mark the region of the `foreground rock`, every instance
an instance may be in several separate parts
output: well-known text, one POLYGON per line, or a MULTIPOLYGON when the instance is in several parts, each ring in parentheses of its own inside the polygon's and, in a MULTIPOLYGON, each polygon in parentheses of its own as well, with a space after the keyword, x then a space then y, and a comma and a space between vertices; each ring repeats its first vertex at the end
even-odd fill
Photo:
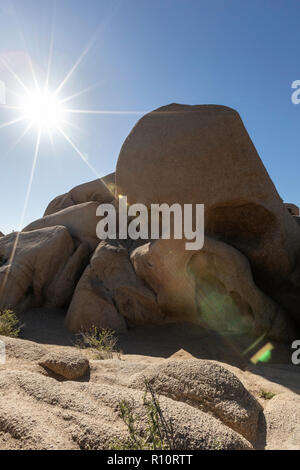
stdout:
POLYGON ((232 429, 241 434, 252 443, 256 443, 258 428, 258 420, 261 407, 249 392, 245 388, 236 376, 218 364, 210 361, 203 361, 194 359, 187 362, 178 360, 152 366, 133 378, 130 385, 135 388, 144 388, 144 380, 148 381, 157 393, 170 397, 174 400, 187 403, 196 408, 210 413, 232 429))
POLYGON ((1 262, 0 269, 0 308, 12 308, 20 311, 43 305, 62 307, 66 306, 70 300, 79 277, 87 262, 88 256, 88 248, 86 244, 80 244, 76 250, 73 240, 67 229, 61 226, 57 226, 29 232, 14 233, 0 238, 0 258, 1 262))
MULTIPOLYGON (((122 400, 127 400, 134 405, 138 433, 145 431, 146 419, 144 404, 144 378, 148 379, 157 393, 165 418, 172 419, 177 449, 251 449, 253 444, 254 448, 281 449, 296 449, 300 447, 298 424, 299 395, 288 390, 294 389, 297 382, 298 369, 284 366, 269 365, 264 375, 264 366, 252 366, 251 371, 244 371, 220 362, 191 358, 189 353, 186 361, 158 358, 159 348, 155 349, 154 356, 123 355, 121 359, 101 360, 90 360, 90 374, 79 381, 69 380, 63 381, 57 376, 46 372, 38 365, 47 354, 61 357, 79 353, 72 347, 45 346, 23 340, 0 337, 5 342, 7 355, 6 364, 0 364, 0 449, 108 449, 116 439, 128 438, 128 431, 120 418, 119 405, 122 400), (271 400, 261 399, 261 389, 276 394, 271 400)), ((138 339, 131 335, 129 340, 138 344, 138 339)), ((202 351, 207 358, 207 348, 202 351)), ((156 327, 158 335, 161 327, 156 327)))
MULTIPOLYGON (((128 437, 128 431, 120 417, 119 406, 122 399, 134 404, 137 432, 144 433, 147 421, 145 409, 143 405, 144 391, 128 387, 124 382, 124 378, 137 377, 136 372, 149 369, 146 364, 124 360, 91 361, 91 376, 88 382, 59 381, 52 377, 40 373, 38 368, 32 368, 31 361, 23 358, 16 362, 12 358, 14 352, 10 349, 6 365, 0 365, 0 448, 35 449, 107 449, 118 439, 128 437), (101 376, 96 374, 102 370, 101 376)), ((198 404, 181 401, 167 397, 163 394, 158 397, 166 420, 172 420, 175 440, 177 449, 252 449, 251 443, 239 433, 210 412, 199 409, 198 404)), ((47 362, 47 367, 59 361, 56 350, 48 357, 37 362, 47 362)), ((180 380, 181 372, 174 370, 174 380, 180 380)), ((190 378, 194 375, 187 364, 186 371, 190 378)), ((211 408, 218 407, 217 401, 211 400, 211 408)), ((220 368, 220 373, 226 374, 225 370, 220 368)), ((195 385, 191 383, 191 395, 195 385)), ((249 420, 249 426, 256 425, 249 420)), ((211 372, 203 370, 204 375, 211 372)), ((184 386, 187 393, 188 383, 184 386)), ((241 401, 242 397, 235 397, 241 401)), ((232 397, 232 403, 236 398, 232 397)))
POLYGON ((75 380, 85 375, 89 370, 89 362, 87 358, 82 355, 80 351, 75 348, 62 348, 58 347, 54 349, 53 348, 44 346, 34 342, 16 338, 11 338, 4 336, 0 336, 0 340, 5 344, 7 358, 14 358, 21 362, 26 361, 37 363, 47 371, 50 371, 57 375, 69 380, 75 380))
MULTIPOLYGON (((86 183, 80 185, 75 187, 67 193, 56 197, 55 199, 51 201, 45 211, 44 216, 46 216, 60 211, 68 207, 92 201, 98 202, 98 204, 103 203, 110 203, 114 199, 113 192, 110 191, 108 184, 105 184, 105 177, 103 180, 99 179, 86 183)), ((108 183, 112 184, 112 175, 107 175, 106 179, 108 183)))
POLYGON ((276 339, 290 340, 293 336, 293 325, 284 311, 273 301, 260 291, 254 283, 249 262, 241 253, 234 248, 222 242, 206 237, 203 250, 197 251, 185 251, 185 240, 160 240, 142 246, 133 251, 131 258, 137 275, 145 281, 157 295, 157 300, 161 310, 174 319, 182 321, 191 321, 220 332, 227 332, 247 333, 255 335, 265 334, 276 339))
POLYGON ((12 358, 19 359, 22 361, 32 361, 32 362, 40 360, 43 357, 49 352, 47 348, 35 342, 25 340, 17 338, 12 338, 0 335, 0 340, 5 344, 6 350, 6 355, 12 358))
POLYGON ((195 203, 205 204, 206 221, 205 228, 207 233, 222 240, 238 249, 248 257, 258 283, 292 313, 299 322, 300 288, 298 259, 300 255, 300 228, 284 205, 265 169, 237 112, 227 107, 211 105, 193 106, 172 104, 153 111, 142 118, 133 129, 123 144, 118 160, 116 174, 117 194, 127 195, 129 204, 143 203, 149 206, 155 203, 195 203))
POLYGON ((279 448, 283 450, 300 450, 300 396, 290 392, 286 392, 271 399, 266 408, 265 414, 267 425, 267 438, 268 442, 267 447, 268 450, 275 450, 279 448))
POLYGON ((66 325, 72 331, 76 331, 88 329, 94 325, 100 328, 110 328, 116 331, 123 331, 127 328, 127 324, 162 323, 165 316, 161 311, 158 305, 154 294, 136 275, 130 261, 129 255, 126 249, 117 243, 116 246, 101 241, 89 264, 81 278, 77 286, 66 317, 66 325))
POLYGON ((45 368, 50 370, 56 374, 61 376, 69 380, 74 380, 79 378, 83 376, 88 372, 89 368, 89 363, 88 359, 83 356, 78 352, 53 352, 46 355, 39 361, 39 365, 45 368))
MULTIPOLYGON (((108 449, 113 441, 128 436, 127 431, 119 416, 118 405, 123 399, 135 401, 135 414, 140 416, 141 425, 138 431, 142 431, 145 421, 143 405, 144 392, 130 390, 116 385, 69 382, 58 382, 52 378, 47 378, 37 374, 18 371, 14 372, 4 371, 0 377, 0 430, 7 433, 18 442, 19 448, 50 449, 108 449)), ((161 398, 160 402, 164 414, 173 420, 176 440, 185 444, 177 448, 200 449, 208 449, 220 446, 224 449, 248 449, 252 446, 241 436, 211 416, 183 403, 175 402, 166 398, 161 398)))

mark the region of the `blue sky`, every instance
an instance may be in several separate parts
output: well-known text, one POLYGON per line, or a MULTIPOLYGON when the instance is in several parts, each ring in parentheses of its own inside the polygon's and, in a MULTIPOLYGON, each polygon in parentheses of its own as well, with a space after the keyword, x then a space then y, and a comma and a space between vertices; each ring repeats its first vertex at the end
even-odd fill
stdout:
MULTIPOLYGON (((88 45, 94 41, 88 52, 61 91, 62 98, 94 85, 92 89, 68 102, 68 107, 112 111, 146 112, 171 102, 193 104, 212 103, 228 105, 238 110, 261 157, 282 198, 286 201, 300 204, 298 173, 300 168, 299 146, 300 107, 291 103, 291 83, 300 78, 299 46, 300 42, 300 2, 291 0, 68 0, 0 0, 0 55, 10 63, 28 87, 33 86, 33 79, 26 68, 24 58, 30 56, 39 79, 45 78, 51 37, 53 33, 53 52, 49 85, 55 89, 88 45)), ((40 217, 51 199, 79 184, 94 179, 95 175, 61 135, 53 135, 53 146, 47 136, 42 136, 33 182, 23 225, 40 217)), ((0 229, 5 233, 18 229, 26 195, 36 140, 36 130, 29 131, 15 148, 11 149, 26 126, 23 121, 0 130, 0 229)), ((68 134, 99 175, 104 175, 114 170, 121 145, 140 115, 139 114, 71 115, 71 126, 66 127, 68 134)), ((20 86, 15 79, 4 67, 0 65, 0 79, 11 89, 20 92, 20 86)), ((17 111, 0 108, 0 125, 17 117, 17 111)), ((14 96, 7 93, 7 103, 13 102, 14 96)))

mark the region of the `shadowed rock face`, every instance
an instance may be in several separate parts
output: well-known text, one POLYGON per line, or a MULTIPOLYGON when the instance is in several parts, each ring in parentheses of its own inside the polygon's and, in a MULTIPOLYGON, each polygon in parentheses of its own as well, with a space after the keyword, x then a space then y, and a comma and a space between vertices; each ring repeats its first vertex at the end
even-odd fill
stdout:
POLYGON ((142 246, 133 251, 131 257, 136 273, 155 291, 160 308, 170 316, 179 320, 184 317, 186 321, 191 321, 216 331, 225 332, 247 332, 259 336, 264 334, 277 339, 289 340, 293 335, 293 324, 284 310, 258 289, 253 280, 249 263, 245 256, 234 248, 222 242, 206 237, 203 249, 199 251, 186 251, 184 247, 185 240, 160 240, 142 246))
POLYGON ((66 228, 61 226, 56 226, 30 232, 13 233, 0 239, 0 308, 15 308, 20 311, 33 306, 48 305, 62 307, 68 304, 76 284, 88 259, 88 246, 82 243, 76 250, 71 236, 66 228))
POLYGON ((300 215, 300 211, 298 206, 294 204, 290 203, 284 203, 285 206, 289 213, 293 215, 294 216, 298 216, 300 215))
POLYGON ((157 303, 155 294, 151 291, 135 273, 126 249, 117 243, 113 245, 102 241, 98 247, 77 286, 71 303, 67 313, 66 324, 71 331, 77 331, 81 329, 88 329, 94 325, 100 328, 111 328, 117 331, 125 331, 127 323, 136 325, 148 323, 163 323, 165 315, 161 311, 157 303))
POLYGON ((149 206, 153 203, 194 203, 205 204, 205 228, 207 235, 224 241, 235 247, 247 256, 254 272, 254 277, 262 288, 276 297, 298 318, 299 298, 292 306, 285 296, 279 296, 281 285, 286 284, 283 289, 292 291, 297 298, 300 287, 300 282, 294 272, 298 265, 300 254, 300 230, 296 222, 286 209, 258 155, 254 146, 237 112, 227 107, 211 105, 192 106, 172 104, 158 109, 144 116, 135 126, 123 144, 117 164, 116 177, 117 192, 127 196, 129 204, 140 202, 149 206))

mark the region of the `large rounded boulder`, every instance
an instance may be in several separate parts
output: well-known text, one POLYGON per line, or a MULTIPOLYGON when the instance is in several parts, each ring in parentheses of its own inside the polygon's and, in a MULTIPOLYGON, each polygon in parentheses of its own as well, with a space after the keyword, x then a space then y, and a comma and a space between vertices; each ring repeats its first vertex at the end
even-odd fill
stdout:
POLYGON ((266 291, 276 297, 277 293, 281 303, 298 317, 300 282, 298 259, 300 255, 300 230, 295 220, 284 205, 259 156, 248 134, 238 113, 231 108, 214 105, 199 105, 193 106, 173 104, 159 108, 139 120, 123 144, 118 160, 116 172, 117 194, 127 196, 129 204, 144 203, 149 207, 154 203, 205 204, 205 233, 230 244, 246 255, 250 261, 256 282, 266 291), (295 296, 292 302, 289 295, 292 291, 295 296))
POLYGON ((88 261, 89 251, 87 243, 82 243, 76 247, 68 230, 62 226, 53 226, 27 232, 15 232, 0 238, 0 309, 11 308, 20 311, 25 311, 32 307, 38 307, 43 305, 62 308, 69 304, 72 294, 80 276, 88 261))
POLYGON ((159 307, 170 318, 179 321, 188 321, 216 331, 229 333, 250 334, 256 336, 266 335, 271 338, 278 340, 290 341, 293 336, 293 324, 286 313, 279 305, 258 289, 254 282, 249 263, 245 256, 233 247, 222 242, 206 237, 203 249, 198 251, 189 251, 184 248, 185 240, 159 240, 144 245, 135 249, 130 256, 137 275, 146 282, 156 294, 159 307))
POLYGON ((44 216, 47 216, 60 211, 68 207, 87 202, 94 201, 99 203, 110 203, 114 198, 112 189, 113 187, 113 182, 114 174, 110 174, 103 178, 84 183, 73 188, 68 192, 58 196, 50 202, 45 211, 44 216))

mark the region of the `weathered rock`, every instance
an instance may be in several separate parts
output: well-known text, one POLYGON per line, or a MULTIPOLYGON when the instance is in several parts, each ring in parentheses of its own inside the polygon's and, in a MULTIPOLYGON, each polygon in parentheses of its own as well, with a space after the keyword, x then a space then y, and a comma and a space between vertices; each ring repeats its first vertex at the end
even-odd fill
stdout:
POLYGON ((137 277, 131 264, 127 250, 119 244, 113 245, 106 242, 101 242, 97 249, 77 286, 66 317, 66 324, 71 331, 76 331, 87 328, 93 325, 104 328, 110 328, 119 332, 126 328, 125 319, 133 324, 160 323, 164 321, 164 316, 159 309, 154 293, 137 277))
POLYGON ((298 206, 294 204, 290 203, 284 203, 285 206, 291 215, 292 214, 294 216, 298 216, 300 215, 300 211, 298 206))
POLYGON ((131 379, 130 385, 135 388, 144 389, 146 379, 157 393, 188 404, 212 415, 237 432, 241 434, 252 443, 256 442, 257 437, 259 413, 263 410, 254 398, 245 388, 236 376, 216 362, 203 360, 192 359, 188 361, 167 361, 163 364, 156 364, 149 367, 131 379))
POLYGON ((87 202, 94 201, 99 203, 109 203, 114 199, 113 192, 111 192, 109 186, 106 182, 105 178, 107 178, 111 183, 113 174, 112 174, 102 179, 97 179, 87 183, 85 183, 75 187, 67 193, 56 197, 55 199, 50 202, 45 211, 44 216, 46 216, 60 211, 66 208, 74 205, 81 204, 87 202))
POLYGON ((299 226, 300 226, 300 217, 298 216, 293 216, 294 219, 299 226))
POLYGON ((293 326, 290 322, 289 318, 279 306, 259 290, 253 280, 250 266, 248 260, 236 249, 222 242, 206 237, 203 249, 199 251, 185 250, 185 240, 160 240, 142 246, 133 251, 131 257, 136 273, 156 292, 158 304, 164 312, 180 321, 191 321, 221 332, 227 331, 258 335, 265 334, 276 339, 290 339, 293 333, 293 326))
POLYGON ((115 172, 113 172, 101 178, 101 180, 108 188, 113 195, 115 195, 116 191, 115 178, 115 172))
MULTIPOLYGON (((121 359, 90 360, 90 374, 79 381, 59 380, 58 376, 45 371, 37 364, 47 354, 79 353, 72 347, 45 346, 21 339, 0 337, 6 344, 6 362, 0 365, 0 449, 107 449, 115 439, 128 437, 128 432, 120 417, 120 401, 126 400, 133 404, 138 432, 145 429, 146 411, 143 405, 145 377, 150 380, 166 419, 172 419, 178 449, 182 449, 181 445, 183 440, 188 449, 251 449, 251 444, 242 436, 245 432, 254 443, 256 431, 259 436, 253 448, 282 449, 299 449, 298 422, 299 396, 291 391, 299 389, 299 369, 287 363, 255 366, 244 370, 222 362, 196 359, 170 361, 163 358, 164 345, 157 342, 173 344, 175 338, 182 328, 173 324, 164 337, 160 335, 162 327, 146 327, 143 334, 140 327, 136 335, 133 330, 125 335, 135 350, 141 341, 148 341, 150 335, 155 341, 155 347, 142 355, 123 354, 121 359), (275 397, 270 400, 261 400, 261 390, 275 393, 275 397), (259 413, 259 421, 257 426, 257 413, 259 413), (263 413, 258 401, 264 409, 263 413)), ((201 346, 205 337, 200 337, 201 357, 210 358, 213 351, 201 346)))
POLYGON ((55 276, 47 291, 47 297, 45 300, 44 306, 56 307, 67 306, 72 298, 75 288, 77 282, 80 278, 84 269, 88 263, 89 257, 89 248, 87 243, 81 243, 65 265, 63 270, 55 276))
MULTIPOLYGON (((247 256, 254 271, 255 278, 262 288, 276 297, 281 287, 287 291, 300 292, 300 230, 292 216, 286 209, 265 169, 245 128, 237 112, 227 107, 214 105, 192 106, 172 104, 153 111, 142 118, 133 129, 123 144, 118 160, 116 172, 117 194, 127 195, 129 205, 138 202, 149 206, 154 203, 200 203, 205 204, 205 232, 218 238, 235 247, 247 256)), ((280 301, 290 309, 299 320, 300 296, 291 306, 286 296, 280 296, 280 301)))
POLYGON ((86 269, 77 285, 67 313, 65 325, 70 331, 75 332, 84 331, 88 330, 92 327, 112 329, 117 332, 125 331, 127 327, 125 319, 120 315, 115 306, 111 297, 106 292, 106 288, 102 289, 101 281, 99 282, 93 268, 89 265, 86 269))
MULTIPOLYGON (((28 371, 12 370, 2 370, 0 376, 0 433, 5 431, 17 449, 30 449, 108 449, 115 440, 128 437, 128 432, 120 417, 119 406, 123 399, 135 404, 134 413, 137 418, 137 433, 145 431, 146 424, 145 409, 143 405, 144 391, 135 390, 116 384, 64 381, 60 382, 50 377, 28 371)), ((178 449, 252 449, 251 444, 243 437, 212 416, 186 404, 161 396, 160 405, 166 419, 173 419, 174 437, 178 449)))
POLYGON ((67 228, 74 239, 82 243, 87 243, 92 251, 95 249, 99 242, 96 233, 96 229, 97 223, 100 219, 96 215, 96 210, 99 204, 96 202, 88 202, 72 206, 50 215, 48 215, 33 222, 24 228, 22 231, 27 232, 47 227, 52 227, 57 225, 61 225, 67 228))
POLYGON ((25 360, 35 361, 39 360, 48 353, 46 347, 34 342, 17 338, 13 338, 5 336, 0 336, 0 340, 5 344, 6 350, 6 356, 18 359, 25 360))
POLYGON ((0 230, 0 237, 3 237, 4 235, 0 230))
POLYGON ((194 359, 194 356, 190 353, 182 348, 181 349, 177 351, 168 358, 170 360, 187 360, 194 359))
POLYGON ((300 396, 291 392, 286 392, 278 395, 271 399, 266 408, 264 413, 267 427, 267 450, 300 450, 300 396))
POLYGON ((12 338, 4 336, 0 336, 0 340, 5 344, 7 358, 13 358, 22 361, 27 361, 38 362, 39 365, 69 380, 74 380, 79 378, 86 374, 89 369, 89 362, 87 358, 82 355, 79 351, 74 348, 61 348, 57 347, 54 351, 44 346, 34 342, 18 338, 12 338))
POLYGON ((69 380, 74 380, 79 378, 85 375, 89 369, 89 360, 80 353, 75 351, 73 352, 59 351, 61 352, 52 352, 46 355, 39 361, 39 365, 69 380))
POLYGON ((45 304, 61 307, 67 305, 69 301, 79 276, 86 265, 88 252, 87 247, 81 246, 76 249, 73 241, 67 229, 61 226, 57 226, 28 232, 13 233, 0 239, 0 257, 1 261, 0 272, 0 308, 15 308, 21 311, 31 307, 35 307, 45 304))

